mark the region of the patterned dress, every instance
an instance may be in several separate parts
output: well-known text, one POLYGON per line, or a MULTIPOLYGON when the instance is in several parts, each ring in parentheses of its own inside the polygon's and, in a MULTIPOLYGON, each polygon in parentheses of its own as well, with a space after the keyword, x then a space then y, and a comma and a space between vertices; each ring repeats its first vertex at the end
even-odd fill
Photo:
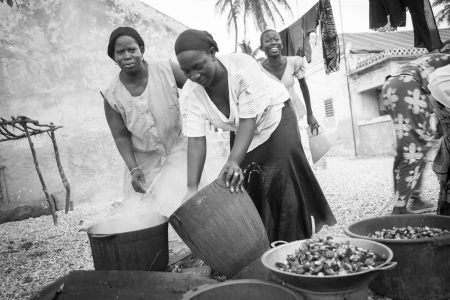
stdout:
POLYGON ((427 153, 436 141, 436 131, 431 125, 433 109, 430 102, 430 94, 427 88, 429 74, 437 68, 450 64, 450 55, 438 53, 425 55, 401 67, 396 74, 388 78, 382 88, 383 100, 394 122, 397 144, 396 154, 393 167, 395 200, 394 207, 405 207, 410 199, 419 197, 422 180, 422 173, 425 166, 427 153))

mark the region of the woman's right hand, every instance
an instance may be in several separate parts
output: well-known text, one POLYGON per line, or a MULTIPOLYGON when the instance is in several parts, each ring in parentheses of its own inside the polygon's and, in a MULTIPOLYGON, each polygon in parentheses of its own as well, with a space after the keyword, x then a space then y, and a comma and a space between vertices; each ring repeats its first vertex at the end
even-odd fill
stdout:
POLYGON ((219 177, 223 177, 225 180, 226 187, 229 188, 230 192, 237 192, 241 191, 242 192, 244 191, 243 184, 244 180, 244 176, 242 171, 238 163, 234 161, 230 160, 228 160, 222 169, 220 173, 219 177))
POLYGON ((145 184, 145 177, 143 172, 141 169, 137 168, 131 173, 132 179, 131 181, 133 188, 135 191, 136 192, 145 194, 146 193, 145 184))

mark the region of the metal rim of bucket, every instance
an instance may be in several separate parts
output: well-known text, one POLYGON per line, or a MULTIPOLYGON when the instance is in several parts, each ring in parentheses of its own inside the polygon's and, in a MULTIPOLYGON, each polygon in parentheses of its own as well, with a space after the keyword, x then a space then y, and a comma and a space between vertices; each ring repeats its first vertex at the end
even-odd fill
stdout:
MULTIPOLYGON (((350 228, 353 228, 367 222, 379 220, 389 218, 398 220, 399 219, 407 219, 411 218, 411 215, 392 215, 390 216, 374 217, 355 222, 349 225, 345 226, 343 230, 346 235, 352 238, 362 239, 377 242, 383 244, 389 243, 394 244, 408 244, 429 243, 434 243, 437 237, 432 237, 413 239, 386 239, 374 238, 364 235, 357 234, 352 232, 350 228)), ((426 216, 427 217, 439 218, 446 219, 450 222, 450 217, 446 216, 432 215, 423 215, 421 216, 417 215, 417 218, 426 216)))
POLYGON ((169 222, 167 217, 157 213, 147 213, 145 214, 137 214, 120 216, 116 216, 111 218, 94 224, 87 229, 87 234, 91 236, 104 237, 110 237, 122 234, 133 233, 134 233, 151 228, 156 228, 162 226, 169 222), (156 216, 160 217, 163 221, 162 220, 159 224, 152 226, 148 226, 141 228, 133 230, 125 231, 119 231, 112 233, 97 233, 93 232, 95 228, 96 227, 102 224, 110 222, 116 220, 121 220, 122 218, 139 217, 150 217, 152 216, 156 216))
POLYGON ((298 244, 298 248, 307 240, 300 240, 288 243, 274 248, 267 251, 262 255, 261 260, 264 266, 274 273, 278 273, 298 278, 307 279, 312 279, 325 282, 331 280, 336 280, 337 278, 341 278, 358 277, 365 274, 374 272, 383 271, 384 268, 389 268, 392 264, 396 265, 397 264, 390 261, 393 259, 393 251, 387 246, 381 243, 374 241, 370 241, 366 239, 344 238, 335 238, 332 240, 339 242, 350 241, 351 244, 354 240, 378 244, 376 245, 386 250, 388 254, 385 262, 373 269, 359 272, 342 275, 319 276, 315 275, 305 275, 294 273, 292 273, 280 270, 276 267, 269 264, 266 257, 275 252, 279 251, 284 248, 289 247, 294 244, 298 244))
POLYGON ((293 297, 293 299, 299 299, 299 297, 296 293, 289 289, 281 285, 261 280, 255 279, 240 279, 238 280, 232 280, 220 283, 214 284, 209 284, 198 287, 195 291, 189 291, 183 295, 182 300, 188 300, 194 297, 202 294, 208 291, 222 287, 232 285, 238 285, 251 284, 268 286, 273 287, 277 289, 282 290, 293 297))

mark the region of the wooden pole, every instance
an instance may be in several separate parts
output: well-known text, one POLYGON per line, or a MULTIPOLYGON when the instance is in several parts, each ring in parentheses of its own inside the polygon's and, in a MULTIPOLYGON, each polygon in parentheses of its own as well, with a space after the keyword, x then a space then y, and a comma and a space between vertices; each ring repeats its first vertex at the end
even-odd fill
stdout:
POLYGON ((29 142, 29 143, 33 158, 35 167, 39 177, 41 184, 52 214, 54 225, 57 225, 57 220, 58 216, 56 214, 56 210, 53 202, 50 198, 50 195, 49 195, 42 175, 40 170, 39 167, 34 146, 29 133, 28 130, 26 122, 21 122, 23 123, 20 123, 24 129, 26 135, 29 142))
POLYGON ((50 135, 53 145, 56 160, 59 173, 61 177, 63 185, 66 191, 65 210, 65 214, 67 214, 69 210, 73 210, 73 203, 71 203, 70 198, 70 185, 65 175, 65 173, 62 166, 59 154, 59 152, 54 132, 55 130, 53 123, 50 123, 51 127, 52 125, 52 130, 50 131, 50 135))
POLYGON ((8 205, 9 203, 7 188, 6 181, 5 168, 4 166, 0 166, 0 209, 4 206, 8 205))

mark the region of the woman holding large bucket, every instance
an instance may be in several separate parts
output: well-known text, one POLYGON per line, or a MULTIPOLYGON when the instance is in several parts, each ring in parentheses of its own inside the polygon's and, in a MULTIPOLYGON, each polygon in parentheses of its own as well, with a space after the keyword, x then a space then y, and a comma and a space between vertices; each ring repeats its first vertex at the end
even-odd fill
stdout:
POLYGON ((188 78, 182 92, 183 129, 188 138, 188 192, 185 199, 196 193, 206 156, 206 139, 205 125, 207 121, 215 126, 224 130, 235 132, 235 138, 228 159, 219 176, 223 176, 231 192, 239 192, 244 184, 258 209, 265 226, 270 241, 279 240, 291 241, 311 237, 312 227, 310 215, 314 217, 317 232, 324 225, 334 225, 336 221, 315 177, 308 176, 311 171, 301 146, 296 118, 289 104, 289 94, 283 85, 262 72, 253 57, 244 54, 234 53, 217 57, 218 47, 212 36, 206 31, 190 29, 180 34, 175 43, 175 50, 180 67, 188 78), (251 174, 258 174, 261 180, 256 185, 250 181, 251 174))
POLYGON ((151 211, 168 216, 179 206, 186 189, 180 188, 176 189, 168 188, 174 182, 186 180, 186 155, 187 143, 181 129, 182 125, 178 99, 178 92, 177 88, 181 88, 186 80, 185 76, 176 63, 169 60, 157 60, 144 58, 145 47, 143 39, 136 30, 130 27, 119 27, 111 33, 109 41, 107 54, 120 67, 120 71, 109 86, 103 92, 105 115, 116 145, 126 165, 124 180, 124 203, 148 205, 151 211), (147 200, 142 202, 136 200, 147 200))

